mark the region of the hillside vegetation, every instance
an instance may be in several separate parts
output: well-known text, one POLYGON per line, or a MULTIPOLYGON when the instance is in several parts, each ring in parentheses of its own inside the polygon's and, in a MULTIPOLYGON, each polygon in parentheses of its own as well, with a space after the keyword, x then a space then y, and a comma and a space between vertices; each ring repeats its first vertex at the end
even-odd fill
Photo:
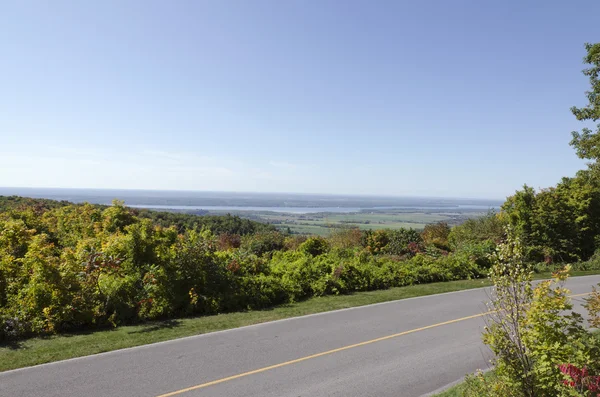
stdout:
MULTIPOLYGON (((207 217, 133 210, 116 201, 112 207, 7 197, 0 200, 0 333, 2 339, 133 323, 148 320, 261 308, 314 296, 370 290, 420 283, 483 277, 488 266, 486 257, 500 236, 491 231, 489 238, 456 241, 446 224, 429 225, 422 234, 412 230, 364 232, 354 229, 340 230, 327 239, 317 237, 287 236, 264 225, 234 217, 207 217), (453 250, 458 241, 462 247, 453 250)), ((497 229, 498 217, 492 216, 466 224, 462 230, 481 223, 497 229)))
MULTIPOLYGON (((484 277, 490 265, 489 255, 503 236, 503 215, 490 214, 452 229, 444 223, 430 224, 420 233, 411 229, 366 231, 355 229, 339 229, 328 238, 284 235, 265 225, 231 216, 210 217, 143 211, 128 208, 119 202, 106 206, 7 197, 0 200, 0 335, 2 339, 137 323, 141 321, 262 308, 315 296, 346 293, 433 282, 484 277)), ((581 264, 582 268, 597 266, 594 262, 581 264)))

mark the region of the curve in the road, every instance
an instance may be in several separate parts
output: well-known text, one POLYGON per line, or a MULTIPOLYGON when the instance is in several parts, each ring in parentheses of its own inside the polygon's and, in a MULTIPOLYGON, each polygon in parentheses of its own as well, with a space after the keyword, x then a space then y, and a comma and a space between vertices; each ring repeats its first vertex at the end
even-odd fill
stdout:
MULTIPOLYGON (((420 397, 439 389, 479 369, 489 367, 492 352, 481 342, 481 333, 490 296, 488 287, 388 302, 281 320, 131 348, 0 373, 0 397, 102 397, 109 396, 144 397, 154 396, 191 397, 252 397, 420 397)), ((582 299, 600 280, 598 275, 570 278, 565 286, 571 290, 575 310, 583 314, 582 299)))
MULTIPOLYGON (((492 314, 494 310, 455 319, 413 329, 353 344, 330 350, 269 366, 231 376, 200 384, 182 389, 159 395, 156 397, 170 397, 211 386, 271 370, 305 361, 324 356, 347 350, 379 342, 430 329, 459 322, 492 314)), ((569 295, 570 298, 585 296, 590 294, 590 292, 577 294, 569 295)))

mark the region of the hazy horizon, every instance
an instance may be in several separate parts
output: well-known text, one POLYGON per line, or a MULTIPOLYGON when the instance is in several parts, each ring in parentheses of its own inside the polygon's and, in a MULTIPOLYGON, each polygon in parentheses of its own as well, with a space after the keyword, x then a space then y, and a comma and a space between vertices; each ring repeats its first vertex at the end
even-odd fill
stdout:
POLYGON ((133 193, 138 192, 173 193, 214 194, 245 195, 243 194, 256 195, 284 195, 322 197, 345 197, 368 198, 410 199, 437 199, 487 201, 494 202, 503 202, 506 198, 496 197, 498 198, 474 197, 446 196, 410 195, 361 194, 345 193, 333 193, 321 192, 315 193, 283 191, 243 191, 211 190, 169 189, 138 189, 116 188, 101 188, 57 187, 37 187, 15 186, 0 186, 0 196, 11 192, 34 191, 87 191, 110 192, 129 192, 133 193))

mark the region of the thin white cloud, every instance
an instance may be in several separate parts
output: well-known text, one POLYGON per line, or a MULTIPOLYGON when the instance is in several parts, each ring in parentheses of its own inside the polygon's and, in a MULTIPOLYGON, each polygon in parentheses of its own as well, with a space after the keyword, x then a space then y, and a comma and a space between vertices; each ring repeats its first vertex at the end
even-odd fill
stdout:
POLYGON ((236 159, 181 152, 139 149, 126 151, 114 151, 95 148, 57 147, 39 147, 32 151, 18 150, 7 152, 0 151, 0 186, 67 187, 150 189, 199 190, 258 190, 281 184, 289 179, 268 168, 257 167, 253 164, 236 159))
POLYGON ((294 164, 289 162, 281 161, 269 161, 269 165, 276 168, 289 169, 297 169, 301 167, 297 164, 294 164))

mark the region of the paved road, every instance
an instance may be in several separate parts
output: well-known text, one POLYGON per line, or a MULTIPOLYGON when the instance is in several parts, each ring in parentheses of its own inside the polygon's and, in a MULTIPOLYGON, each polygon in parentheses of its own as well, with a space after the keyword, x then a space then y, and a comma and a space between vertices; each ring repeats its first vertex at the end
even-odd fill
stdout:
MULTIPOLYGON (((0 396, 46 397, 97 396, 154 396, 175 395, 184 397, 201 396, 258 396, 262 397, 337 396, 422 396, 461 378, 466 374, 480 368, 486 369, 491 355, 479 339, 484 318, 475 315, 485 311, 486 290, 478 289, 391 302, 279 321, 208 334, 55 363, 0 373, 0 396)), ((574 295, 589 292, 592 285, 600 283, 600 276, 571 278, 568 285, 574 295)))

